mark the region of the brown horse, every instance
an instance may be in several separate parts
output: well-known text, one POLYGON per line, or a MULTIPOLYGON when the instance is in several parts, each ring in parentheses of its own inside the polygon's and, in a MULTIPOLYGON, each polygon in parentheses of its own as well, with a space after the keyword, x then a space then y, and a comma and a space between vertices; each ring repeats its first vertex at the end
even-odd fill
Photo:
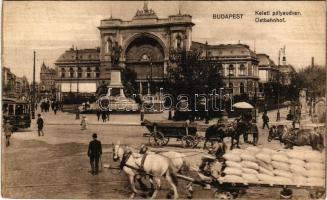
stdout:
POLYGON ((206 147, 206 143, 209 141, 211 142, 220 140, 221 142, 226 137, 231 137, 231 145, 230 149, 234 149, 233 148, 236 143, 236 147, 239 148, 239 139, 241 135, 247 133, 248 129, 249 128, 247 123, 243 121, 238 121, 240 122, 234 122, 228 126, 226 127, 222 127, 218 125, 213 125, 208 128, 207 129, 205 135, 204 149, 206 147), (234 140, 236 140, 236 142, 234 145, 234 140))

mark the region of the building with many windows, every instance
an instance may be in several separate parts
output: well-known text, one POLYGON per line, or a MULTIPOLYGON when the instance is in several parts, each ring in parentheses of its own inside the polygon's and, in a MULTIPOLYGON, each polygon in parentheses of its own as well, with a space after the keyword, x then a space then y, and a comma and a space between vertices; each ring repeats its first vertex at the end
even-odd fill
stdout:
POLYGON ((278 68, 274 61, 270 59, 269 55, 265 54, 257 54, 257 57, 259 61, 258 67, 259 71, 259 82, 263 84, 265 83, 272 82, 277 82, 278 68))
POLYGON ((2 95, 5 97, 15 98, 20 99, 27 100, 29 97, 30 93, 30 89, 28 81, 26 77, 25 76, 21 77, 16 76, 15 74, 11 72, 10 68, 4 67, 2 69, 2 90, 3 88, 2 95))
POLYGON ((100 78, 100 61, 99 57, 100 53, 100 48, 86 49, 77 49, 71 48, 63 53, 55 62, 56 70, 57 75, 55 80, 56 84, 57 98, 61 100, 66 95, 69 93, 77 93, 81 95, 86 94, 90 94, 95 93, 97 88, 101 83, 103 79, 100 78))
POLYGON ((290 85, 292 81, 292 80, 296 74, 296 72, 293 66, 289 64, 283 63, 285 64, 280 65, 278 68, 280 72, 280 78, 281 84, 286 85, 290 85))
POLYGON ((242 44, 230 44, 210 45, 197 42, 193 42, 191 47, 202 51, 202 57, 210 61, 213 65, 217 65, 223 78, 223 81, 226 88, 232 89, 234 95, 247 94, 254 95, 258 88, 259 75, 258 74, 258 65, 259 61, 255 53, 250 49, 248 45, 242 44))
POLYGON ((45 65, 45 63, 43 62, 41 67, 40 76, 40 94, 44 96, 50 96, 54 95, 55 91, 55 86, 56 70, 45 65))

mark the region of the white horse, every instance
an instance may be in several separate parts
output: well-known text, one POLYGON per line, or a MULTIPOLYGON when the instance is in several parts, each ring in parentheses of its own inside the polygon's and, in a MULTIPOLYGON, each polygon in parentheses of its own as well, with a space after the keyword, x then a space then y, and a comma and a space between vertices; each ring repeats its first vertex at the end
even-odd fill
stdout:
POLYGON ((130 150, 126 148, 121 147, 119 141, 115 146, 113 143, 113 161, 120 161, 120 165, 125 173, 127 174, 133 193, 130 198, 134 198, 136 194, 146 194, 136 189, 134 180, 135 176, 141 173, 145 173, 151 176, 150 177, 151 181, 155 183, 155 188, 151 198, 156 198, 158 191, 161 187, 161 178, 163 175, 171 186, 174 192, 174 198, 177 199, 178 195, 177 188, 174 182, 176 179, 174 176, 175 171, 170 163, 170 160, 160 155, 155 154, 147 155, 142 166, 142 156, 134 153, 130 150))
POLYGON ((144 153, 151 154, 158 154, 170 159, 173 166, 173 169, 177 171, 175 172, 181 173, 184 171, 188 171, 190 167, 190 163, 185 159, 187 156, 185 154, 173 151, 168 151, 156 152, 150 151, 146 145, 142 145, 139 152, 141 154, 146 154, 144 153))
MULTIPOLYGON (((141 154, 146 154, 144 153, 151 154, 157 154, 163 156, 171 160, 170 164, 172 164, 174 170, 176 170, 175 173, 185 174, 183 173, 188 172, 189 172, 190 168, 190 164, 186 159, 187 156, 185 154, 173 151, 168 151, 156 152, 150 151, 146 145, 142 145, 139 152, 141 154)), ((188 197, 192 197, 193 190, 192 183, 193 182, 189 182, 186 187, 188 193, 188 197)))

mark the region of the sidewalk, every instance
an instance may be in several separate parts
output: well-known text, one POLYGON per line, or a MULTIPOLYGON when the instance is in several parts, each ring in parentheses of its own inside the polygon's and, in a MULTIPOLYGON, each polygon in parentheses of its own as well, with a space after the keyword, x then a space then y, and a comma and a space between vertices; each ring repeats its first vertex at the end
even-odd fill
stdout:
MULTIPOLYGON (((102 122, 101 116, 98 122, 96 114, 81 114, 79 120, 75 120, 76 115, 72 113, 62 112, 59 111, 55 116, 53 111, 49 112, 42 112, 41 114, 43 118, 46 125, 80 125, 81 120, 82 116, 86 116, 89 125, 120 125, 139 126, 141 125, 140 114, 131 114, 133 113, 125 114, 111 114, 108 122, 102 122)), ((147 114, 144 115, 144 119, 156 121, 167 120, 168 118, 168 111, 164 111, 163 113, 159 113, 147 114)), ((272 111, 268 111, 268 116, 271 122, 276 122, 277 110, 272 111)), ((201 126, 207 127, 208 126, 216 123, 218 119, 214 118, 209 121, 209 124, 205 124, 204 121, 196 121, 201 126)), ((289 109, 284 108, 280 110, 281 121, 286 121, 286 117, 289 109)), ((259 113, 257 116, 257 124, 262 126, 262 120, 261 118, 263 113, 259 113)), ((40 112, 36 112, 36 119, 38 114, 40 112)), ((35 123, 34 119, 31 123, 35 123)))
MULTIPOLYGON (((103 122, 102 121, 101 116, 99 122, 96 114, 80 114, 80 119, 76 120, 76 115, 72 113, 64 112, 59 111, 55 116, 53 111, 48 111, 50 112, 44 112, 40 113, 42 116, 46 125, 80 125, 82 117, 82 116, 86 116, 88 124, 91 125, 124 125, 137 126, 141 125, 140 116, 140 114, 134 114, 130 113, 126 114, 110 114, 110 118, 109 121, 103 122)), ((167 112, 150 114, 145 114, 144 117, 146 119, 158 121, 163 120, 167 120, 168 118, 168 110, 167 112)), ((38 111, 37 113, 36 111, 36 119, 37 117, 38 111)), ((35 124, 35 121, 31 122, 35 124)))

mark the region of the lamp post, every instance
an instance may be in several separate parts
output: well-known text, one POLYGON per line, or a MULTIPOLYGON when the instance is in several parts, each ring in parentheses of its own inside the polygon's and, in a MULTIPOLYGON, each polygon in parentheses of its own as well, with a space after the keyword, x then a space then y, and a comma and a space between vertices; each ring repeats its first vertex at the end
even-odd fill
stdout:
MULTIPOLYGON (((280 93, 279 95, 280 91, 280 72, 278 68, 277 75, 277 112, 276 121, 280 121, 280 112, 279 107, 280 93)), ((278 62, 278 67, 280 67, 280 56, 282 49, 279 49, 278 62)))
POLYGON ((36 91, 35 90, 35 54, 36 54, 34 50, 33 55, 33 81, 32 92, 33 90, 32 95, 32 105, 31 107, 32 111, 31 115, 32 113, 32 119, 35 119, 35 101, 36 103, 35 95, 36 91))
POLYGON ((80 113, 78 105, 79 95, 79 63, 78 54, 78 50, 76 46, 76 57, 77 73, 77 89, 75 101, 76 105, 76 115, 75 119, 78 120, 80 119, 80 113))

